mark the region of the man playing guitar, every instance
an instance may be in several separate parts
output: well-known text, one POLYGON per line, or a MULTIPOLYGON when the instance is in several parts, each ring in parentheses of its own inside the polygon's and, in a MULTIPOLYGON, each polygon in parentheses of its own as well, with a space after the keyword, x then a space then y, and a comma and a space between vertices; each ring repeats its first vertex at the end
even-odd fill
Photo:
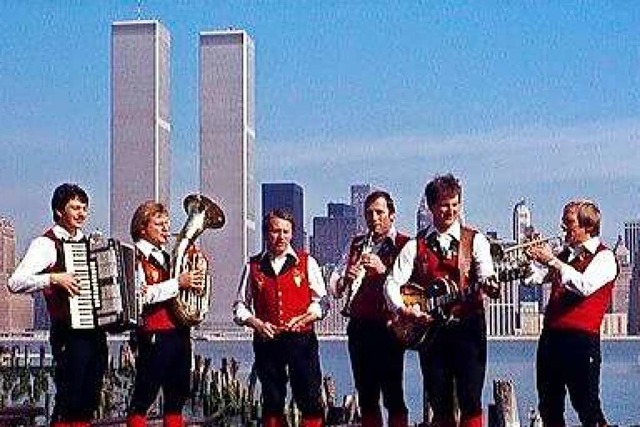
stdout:
MULTIPOLYGON (((483 301, 485 290, 478 285, 495 276, 488 239, 479 232, 460 224, 461 199, 462 189, 457 179, 450 174, 433 178, 426 187, 425 191, 428 207, 433 217, 433 224, 422 231, 405 245, 396 260, 385 284, 385 293, 388 305, 401 321, 425 324, 438 324, 427 346, 423 345, 419 350, 420 363, 425 391, 434 416, 431 425, 448 427, 457 425, 454 414, 454 392, 460 409, 460 427, 481 427, 483 419, 481 398, 486 368, 486 328, 483 301), (408 282, 412 282, 429 293, 436 287, 437 291, 470 296, 455 300, 442 309, 446 311, 447 322, 439 322, 418 306, 405 306, 401 288, 408 282)), ((492 288, 493 295, 497 289, 492 288)))

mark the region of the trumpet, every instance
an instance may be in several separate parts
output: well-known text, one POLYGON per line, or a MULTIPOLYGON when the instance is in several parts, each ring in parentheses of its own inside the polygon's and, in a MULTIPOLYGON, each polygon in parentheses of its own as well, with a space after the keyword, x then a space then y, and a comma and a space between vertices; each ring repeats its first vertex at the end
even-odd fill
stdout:
POLYGON ((526 249, 532 246, 544 243, 549 243, 558 240, 560 243, 565 237, 561 234, 547 237, 533 239, 510 247, 504 248, 500 244, 496 243, 491 243, 491 254, 494 259, 502 259, 507 256, 513 253, 517 253, 526 249))
POLYGON ((490 250, 493 260, 498 282, 502 283, 525 278, 531 274, 530 260, 526 253, 526 249, 533 246, 545 243, 550 243, 554 241, 562 242, 564 239, 563 233, 558 235, 534 239, 519 244, 507 247, 495 242, 490 244, 490 250))
MULTIPOLYGON (((347 297, 344 307, 341 312, 343 315, 348 317, 350 313, 351 304, 363 281, 366 271, 364 267, 360 266, 357 275, 352 282, 348 284, 347 297)), ((363 255, 371 253, 373 250, 374 245, 373 236, 373 232, 369 231, 365 238, 359 253, 359 261, 361 260, 363 255)))

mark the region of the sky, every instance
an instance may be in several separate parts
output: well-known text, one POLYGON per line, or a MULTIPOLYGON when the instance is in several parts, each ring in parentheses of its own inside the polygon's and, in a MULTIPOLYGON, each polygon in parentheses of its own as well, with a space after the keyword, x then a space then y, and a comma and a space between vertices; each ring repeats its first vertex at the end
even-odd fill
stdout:
MULTIPOLYGON (((184 220, 180 207, 183 196, 198 189, 198 148, 197 61, 199 32, 227 28, 244 29, 253 37, 256 49, 256 177, 258 182, 296 182, 304 187, 307 228, 314 216, 326 215, 327 202, 349 202, 349 185, 366 182, 390 191, 397 201, 397 227, 413 233, 417 206, 425 184, 437 174, 452 172, 463 182, 466 223, 509 237, 512 208, 522 198, 532 209, 534 225, 546 234, 558 233, 562 205, 570 199, 583 196, 595 200, 603 209, 603 238, 613 244, 625 221, 640 218, 640 1, 493 2, 455 1, 161 1, 141 0, 141 19, 159 19, 171 32, 172 211, 178 228, 184 220)), ((89 229, 108 230, 110 83, 110 41, 112 21, 138 19, 138 1, 4 0, 0 2, 0 172, 0 214, 14 220, 20 250, 51 223, 50 200, 52 189, 61 182, 78 182, 90 192, 92 214, 89 229)))

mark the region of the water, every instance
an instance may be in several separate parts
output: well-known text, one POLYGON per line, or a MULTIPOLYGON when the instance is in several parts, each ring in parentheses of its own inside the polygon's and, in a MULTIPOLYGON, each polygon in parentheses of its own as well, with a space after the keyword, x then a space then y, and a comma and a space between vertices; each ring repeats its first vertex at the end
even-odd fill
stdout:
MULTIPOLYGON (((640 340, 621 340, 619 341, 604 341, 602 345, 603 355, 601 396, 605 413, 610 423, 622 425, 640 424, 640 344, 640 340)), ((516 389, 521 422, 526 425, 528 409, 536 406, 535 377, 535 361, 536 341, 489 341, 489 361, 487 369, 487 381, 484 388, 483 403, 485 407, 493 400, 491 381, 495 379, 509 379, 513 381, 516 389)), ((321 341, 320 348, 323 374, 335 377, 339 397, 353 391, 350 367, 345 341, 321 341)), ((233 357, 240 362, 241 375, 247 375, 253 360, 251 341, 228 341, 224 342, 196 342, 196 351, 213 359, 217 365, 222 357, 233 357)), ((405 393, 412 421, 419 421, 422 416, 422 391, 421 376, 417 354, 409 351, 406 358, 405 377, 405 393)), ((577 419, 567 400, 566 420, 571 425, 579 424, 577 419)))

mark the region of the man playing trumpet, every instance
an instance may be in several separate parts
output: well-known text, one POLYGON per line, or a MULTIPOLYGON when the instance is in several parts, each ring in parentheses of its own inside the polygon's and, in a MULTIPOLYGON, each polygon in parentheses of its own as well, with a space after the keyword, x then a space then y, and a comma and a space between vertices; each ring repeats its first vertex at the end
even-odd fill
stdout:
POLYGON ((290 245, 294 224, 293 216, 287 211, 277 209, 264 216, 263 231, 266 242, 266 251, 251 257, 243 271, 236 301, 234 305, 234 319, 237 324, 254 328, 253 344, 257 374, 262 386, 263 412, 263 427, 282 427, 286 425, 284 414, 287 382, 289 377, 294 400, 302 414, 302 427, 321 427, 323 422, 323 408, 321 402, 321 376, 318 341, 312 324, 326 315, 328 307, 324 280, 315 259, 304 252, 294 250, 290 245))
POLYGON ((534 275, 528 282, 551 282, 551 293, 545 313, 543 329, 538 346, 536 367, 537 387, 540 413, 545 426, 564 426, 564 405, 566 390, 583 426, 602 426, 606 424, 599 396, 599 386, 601 359, 600 342, 600 327, 605 313, 611 302, 614 283, 618 270, 614 253, 599 240, 601 214, 596 204, 587 200, 574 200, 565 205, 562 218, 566 247, 556 257, 547 243, 531 246, 525 251, 529 257, 546 268, 542 269, 534 267, 534 275))
POLYGON ((386 275, 397 255, 410 237, 397 232, 393 224, 395 219, 395 205, 390 195, 383 191, 374 191, 365 199, 364 206, 368 233, 354 238, 351 244, 346 265, 339 266, 333 274, 330 283, 330 290, 335 297, 347 296, 347 301, 343 313, 350 318, 347 329, 350 360, 361 409, 363 427, 381 427, 383 424, 379 401, 381 393, 388 412, 388 426, 393 427, 407 427, 407 412, 403 392, 404 349, 386 325, 391 316, 385 302, 383 288, 386 275))

